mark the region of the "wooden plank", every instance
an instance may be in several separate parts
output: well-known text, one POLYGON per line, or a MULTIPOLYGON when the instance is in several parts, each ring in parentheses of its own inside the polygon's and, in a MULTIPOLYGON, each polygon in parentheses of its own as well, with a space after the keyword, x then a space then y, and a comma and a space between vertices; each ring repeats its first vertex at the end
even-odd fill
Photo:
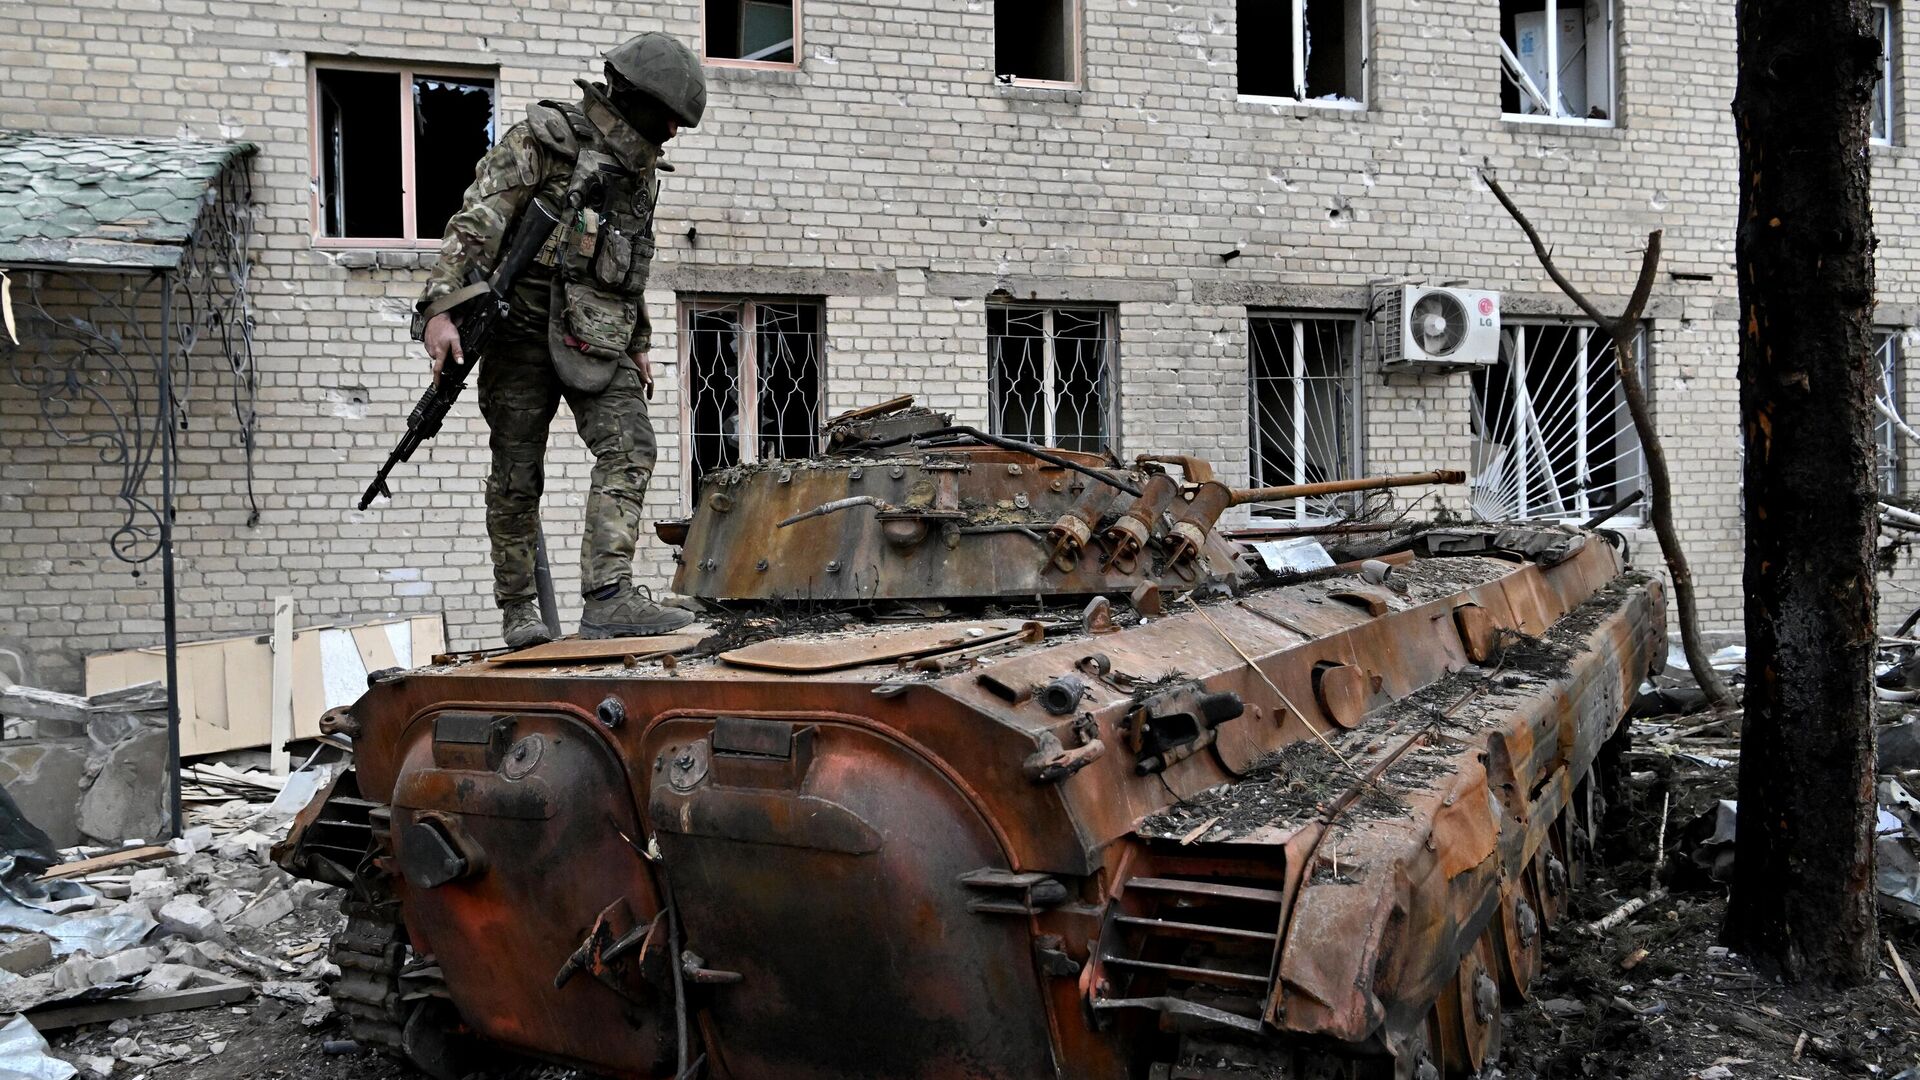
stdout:
POLYGON ((1900 980, 1916 1010, 1920 1012, 1920 988, 1916 988, 1915 982, 1906 964, 1891 939, 1883 939, 1883 943, 1892 961, 1900 980))
POLYGON ((428 666, 434 656, 442 654, 447 650, 443 616, 436 614, 428 616, 414 616, 411 620, 413 667, 428 666))
POLYGON ((325 692, 322 674, 321 634, 325 627, 302 629, 294 634, 292 650, 292 683, 294 732, 296 738, 311 738, 319 735, 319 720, 326 710, 325 692))
POLYGON ((385 624, 371 624, 353 628, 350 632, 366 672, 370 673, 398 666, 398 659, 385 631, 385 624))
POLYGON ((202 728, 209 752, 264 745, 269 736, 272 687, 272 653, 270 645, 256 639, 230 639, 203 648, 217 648, 222 658, 224 691, 220 697, 227 721, 221 729, 202 728))
POLYGON ((290 770, 290 756, 287 744, 293 739, 293 687, 292 683, 294 598, 288 594, 274 598, 272 619, 269 744, 270 772, 277 776, 286 776, 290 770))
POLYGON ((119 652, 91 654, 85 660, 85 682, 87 695, 96 695, 146 682, 165 680, 165 658, 163 653, 150 650, 128 650, 119 652))
POLYGON ((124 996, 71 1006, 47 1008, 26 1012, 27 1019, 41 1032, 58 1030, 119 1019, 175 1012, 236 1003, 247 999, 254 992, 251 984, 239 981, 223 981, 211 985, 166 992, 137 991, 124 996))
POLYGON ((696 624, 694 628, 656 637, 583 640, 576 638, 567 638, 492 657, 492 664, 506 666, 579 664, 617 661, 629 656, 648 659, 691 648, 710 635, 710 631, 696 624))
POLYGON ((51 880, 75 877, 132 864, 147 862, 169 857, 175 854, 172 849, 163 845, 151 845, 117 851, 52 867, 41 875, 41 880, 51 880))

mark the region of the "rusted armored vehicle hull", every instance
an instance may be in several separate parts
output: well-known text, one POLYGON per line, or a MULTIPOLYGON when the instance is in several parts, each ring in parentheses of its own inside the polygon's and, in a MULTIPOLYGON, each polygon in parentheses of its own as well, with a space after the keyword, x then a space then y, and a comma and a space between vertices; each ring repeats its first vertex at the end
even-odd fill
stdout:
MULTIPOLYGON (((281 859, 297 872, 352 886, 352 923, 334 952, 344 972, 334 991, 360 1036, 450 1075, 461 1046, 494 1044, 618 1077, 1416 1077, 1469 1076, 1496 1049, 1501 1005, 1524 996, 1597 821, 1595 767, 1641 677, 1664 655, 1661 596, 1596 535, 1550 530, 1460 530, 1417 537, 1389 561, 1201 591, 1147 618, 1095 608, 1062 620, 1032 611, 796 628, 755 642, 732 614, 682 641, 560 642, 546 653, 460 658, 384 679, 328 726, 355 739, 356 769, 301 817, 281 859)), ((1197 559, 1232 567, 1234 545, 1212 534, 1197 559)))

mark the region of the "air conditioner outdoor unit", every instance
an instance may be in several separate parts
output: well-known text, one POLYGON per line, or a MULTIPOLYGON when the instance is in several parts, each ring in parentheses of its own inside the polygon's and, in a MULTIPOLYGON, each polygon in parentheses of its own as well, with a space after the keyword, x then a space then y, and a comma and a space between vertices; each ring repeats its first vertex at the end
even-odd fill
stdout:
POLYGON ((1498 361, 1500 345, 1500 294, 1496 292, 1406 284, 1389 290, 1378 309, 1377 337, 1383 370, 1449 371, 1491 365, 1498 361))

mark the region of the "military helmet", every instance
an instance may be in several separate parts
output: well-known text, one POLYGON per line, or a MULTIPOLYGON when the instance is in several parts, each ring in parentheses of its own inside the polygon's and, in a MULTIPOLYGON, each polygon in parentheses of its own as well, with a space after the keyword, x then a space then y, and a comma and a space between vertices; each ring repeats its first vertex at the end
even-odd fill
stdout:
POLYGON ((658 98, 687 128, 697 127, 706 106, 706 84, 701 64, 692 51, 674 37, 663 32, 647 32, 630 39, 607 53, 603 59, 610 70, 635 88, 658 98))

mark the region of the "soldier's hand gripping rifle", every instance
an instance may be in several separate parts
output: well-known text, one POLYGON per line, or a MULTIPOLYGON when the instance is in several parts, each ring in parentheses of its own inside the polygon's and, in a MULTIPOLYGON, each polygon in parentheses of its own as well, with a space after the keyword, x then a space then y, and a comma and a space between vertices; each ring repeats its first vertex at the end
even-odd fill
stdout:
POLYGON ((477 268, 470 271, 466 286, 444 297, 425 313, 429 319, 443 313, 454 319, 462 352, 461 359, 447 358, 433 384, 421 395, 408 417, 406 430, 359 500, 358 509, 365 510, 379 496, 392 497, 386 481, 391 470, 439 432, 451 408, 465 390, 469 374, 482 357, 497 326, 508 312, 508 295, 514 281, 535 258, 560 221, 560 215, 546 198, 536 196, 523 214, 506 253, 490 277, 477 268))

